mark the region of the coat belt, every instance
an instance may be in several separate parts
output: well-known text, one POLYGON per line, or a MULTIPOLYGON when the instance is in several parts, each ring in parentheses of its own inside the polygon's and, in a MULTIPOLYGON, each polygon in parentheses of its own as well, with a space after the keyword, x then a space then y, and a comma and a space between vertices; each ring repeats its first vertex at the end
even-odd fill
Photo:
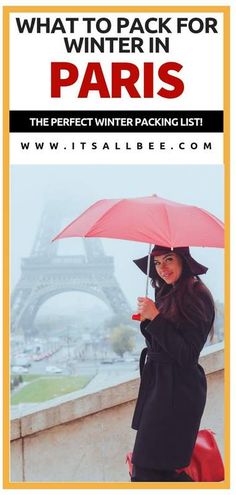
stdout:
POLYGON ((153 361, 159 364, 170 364, 172 361, 171 357, 170 357, 163 353, 155 352, 148 350, 147 346, 146 348, 143 349, 141 353, 139 362, 140 374, 141 375, 146 361, 146 357, 152 361, 153 361))
POLYGON ((148 351, 147 354, 148 359, 149 359, 158 363, 159 364, 168 364, 173 361, 171 357, 170 357, 165 354, 156 352, 148 351))

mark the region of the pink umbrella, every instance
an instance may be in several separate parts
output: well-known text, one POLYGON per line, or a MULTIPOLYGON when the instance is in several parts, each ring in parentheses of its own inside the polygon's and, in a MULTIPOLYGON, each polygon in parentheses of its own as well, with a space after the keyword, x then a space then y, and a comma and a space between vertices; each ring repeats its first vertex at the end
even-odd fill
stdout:
MULTIPOLYGON (((177 247, 191 246, 212 247, 224 247, 224 224, 216 217, 204 209, 194 206, 175 202, 153 195, 154 196, 122 199, 104 199, 96 202, 60 232, 53 240, 56 240, 69 237, 94 237, 122 239, 149 243, 149 254, 151 251, 151 245, 155 244, 172 248, 177 247)), ((148 279, 147 277, 146 296, 148 288, 148 279)), ((150 263, 150 257, 149 255, 148 274, 150 263)))
POLYGON ((53 240, 69 237, 94 237, 123 239, 167 246, 171 248, 176 247, 190 246, 213 247, 224 247, 224 224, 216 217, 204 209, 195 206, 178 203, 156 196, 121 199, 104 199, 96 202, 60 232, 53 240))

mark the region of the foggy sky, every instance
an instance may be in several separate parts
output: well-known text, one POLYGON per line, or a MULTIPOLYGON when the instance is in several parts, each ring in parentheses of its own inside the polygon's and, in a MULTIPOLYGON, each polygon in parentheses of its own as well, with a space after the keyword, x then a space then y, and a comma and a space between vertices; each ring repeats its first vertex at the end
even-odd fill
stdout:
MULTIPOLYGON (((66 205, 73 201, 78 203, 78 210, 76 217, 86 208, 96 201, 103 198, 115 198, 158 195, 174 201, 198 206, 208 210, 223 221, 224 217, 224 178, 222 165, 211 166, 201 165, 196 166, 190 165, 179 166, 161 165, 137 165, 110 165, 64 165, 55 166, 41 165, 24 166, 18 165, 11 165, 11 279, 13 288, 19 279, 21 258, 29 256, 31 251, 44 205, 50 200, 64 200, 66 205)), ((145 277, 133 263, 132 259, 146 255, 148 248, 147 244, 111 239, 101 239, 107 255, 114 256, 116 277, 131 306, 135 309, 137 296, 145 294, 145 277)), ((223 302, 224 296, 224 250, 215 248, 192 248, 191 253, 199 262, 209 267, 208 273, 201 278, 208 286, 212 292, 215 299, 223 302)), ((59 241, 60 245, 58 254, 81 254, 82 246, 80 239, 67 239, 59 241)), ((61 229, 75 217, 62 220, 61 229)))

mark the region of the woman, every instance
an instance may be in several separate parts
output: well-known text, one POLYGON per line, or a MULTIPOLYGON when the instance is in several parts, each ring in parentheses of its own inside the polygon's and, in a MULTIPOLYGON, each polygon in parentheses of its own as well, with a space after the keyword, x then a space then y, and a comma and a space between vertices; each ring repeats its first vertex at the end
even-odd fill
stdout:
MULTIPOLYGON (((206 273, 207 268, 195 261, 191 256, 188 247, 173 248, 155 246, 151 253, 150 274, 155 291, 155 304, 150 298, 138 297, 138 310, 141 316, 141 331, 145 338, 147 347, 143 350, 140 358, 141 378, 140 388, 132 423, 132 428, 137 431, 132 460, 134 466, 131 481, 193 481, 185 472, 178 474, 176 470, 188 466, 190 462, 206 400, 206 379, 204 371, 198 363, 199 355, 213 327, 214 315, 214 303, 210 292, 202 282, 198 275, 206 273)), ((147 274, 147 257, 134 261, 140 269, 147 274)))

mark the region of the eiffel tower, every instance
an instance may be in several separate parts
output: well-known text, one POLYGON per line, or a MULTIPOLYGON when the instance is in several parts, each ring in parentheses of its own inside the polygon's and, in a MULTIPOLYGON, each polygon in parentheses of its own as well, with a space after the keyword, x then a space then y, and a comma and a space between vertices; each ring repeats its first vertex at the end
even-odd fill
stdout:
POLYGON ((39 309, 45 301, 58 294, 69 291, 77 291, 91 294, 103 301, 111 308, 114 314, 129 315, 131 309, 124 295, 114 274, 114 258, 105 254, 101 240, 96 238, 83 239, 84 250, 85 254, 65 256, 57 254, 59 242, 50 242, 62 227, 65 217, 75 218, 78 213, 78 204, 70 202, 70 206, 58 201, 51 201, 44 208, 30 256, 21 260, 21 276, 12 294, 11 301, 11 331, 31 335, 34 331, 34 320, 39 309))

